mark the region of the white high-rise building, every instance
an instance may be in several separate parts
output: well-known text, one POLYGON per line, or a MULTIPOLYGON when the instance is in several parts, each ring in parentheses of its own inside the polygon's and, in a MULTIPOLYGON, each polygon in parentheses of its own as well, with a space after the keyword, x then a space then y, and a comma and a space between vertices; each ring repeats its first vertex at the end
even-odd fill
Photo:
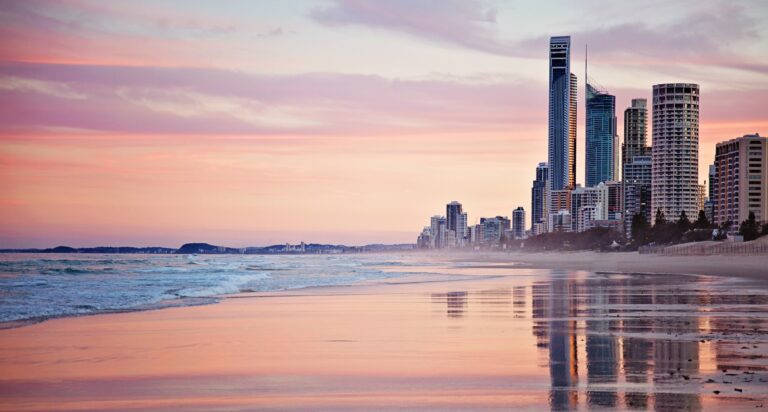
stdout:
POLYGON ((430 223, 430 230, 432 235, 431 240, 431 248, 441 248, 445 247, 446 218, 442 216, 436 215, 431 218, 430 223))
POLYGON ((652 214, 660 209, 668 220, 677 220, 684 210, 689 219, 695 219, 699 209, 698 155, 699 151, 699 88, 698 84, 678 83, 653 85, 652 131, 652 214))
POLYGON ((606 184, 601 182, 597 186, 584 188, 579 186, 571 192, 570 208, 571 223, 572 225, 571 230, 577 232, 583 231, 591 227, 591 221, 596 220, 608 220, 609 189, 606 184), (588 212, 583 211, 584 208, 590 208, 588 212))

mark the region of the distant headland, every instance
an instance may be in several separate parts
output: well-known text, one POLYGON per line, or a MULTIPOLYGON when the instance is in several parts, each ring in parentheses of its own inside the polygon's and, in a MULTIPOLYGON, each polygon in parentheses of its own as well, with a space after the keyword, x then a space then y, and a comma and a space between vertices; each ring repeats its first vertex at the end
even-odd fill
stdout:
POLYGON ((156 247, 124 247, 104 246, 77 248, 66 246, 60 246, 49 248, 0 249, 0 253, 50 253, 117 254, 331 254, 354 253, 366 253, 392 251, 404 251, 413 249, 415 244, 370 244, 362 246, 355 246, 309 243, 302 242, 298 244, 279 244, 262 247, 252 247, 236 248, 214 245, 207 243, 187 243, 178 248, 156 247))

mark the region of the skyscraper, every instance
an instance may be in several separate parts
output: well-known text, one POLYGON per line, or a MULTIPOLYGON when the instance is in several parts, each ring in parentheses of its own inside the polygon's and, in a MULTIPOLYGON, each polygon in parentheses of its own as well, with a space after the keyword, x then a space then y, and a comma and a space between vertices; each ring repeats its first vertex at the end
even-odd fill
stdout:
MULTIPOLYGON (((462 212, 462 204, 456 201, 452 201, 446 205, 446 230, 453 231, 456 240, 457 240, 464 235, 464 228, 460 227, 460 223, 462 212)), ((454 246, 454 244, 450 244, 449 246, 454 246)))
POLYGON ((622 165, 629 163, 636 156, 650 156, 650 149, 647 145, 647 100, 642 98, 638 98, 631 101, 631 107, 624 110, 624 143, 622 149, 622 165))
POLYGON ((715 200, 714 205, 714 222, 720 224, 729 221, 736 225, 748 218, 749 213, 753 212, 758 222, 768 220, 768 138, 753 134, 719 143, 716 147, 715 162, 715 180, 713 188, 715 200))
POLYGON ((607 182, 615 179, 615 143, 616 137, 615 96, 599 90, 591 84, 587 77, 586 82, 586 162, 585 167, 586 187, 592 187, 601 182, 607 182))
POLYGON ((523 207, 519 206, 513 211, 512 216, 512 228, 515 239, 521 239, 525 237, 525 211, 523 207))
POLYGON ((548 143, 549 185, 550 190, 560 190, 574 187, 576 178, 576 76, 570 72, 570 35, 550 38, 549 79, 548 143))
POLYGON ((632 220, 636 214, 641 213, 645 216, 647 222, 651 222, 653 217, 651 207, 651 193, 652 165, 651 148, 647 146, 647 99, 637 98, 631 100, 631 106, 624 110, 624 142, 622 146, 622 181, 624 185, 624 209, 625 233, 631 238, 631 226, 632 220))
POLYGON ((540 162, 536 169, 536 178, 533 182, 531 196, 532 203, 531 206, 531 215, 532 225, 539 223, 543 223, 547 221, 547 214, 546 189, 548 172, 549 168, 546 162, 540 162))
POLYGON ((695 219, 698 213, 699 199, 698 167, 699 137, 699 88, 698 84, 673 83, 653 85, 652 136, 652 208, 654 212, 660 209, 668 220, 676 220, 684 210, 689 219, 695 219))

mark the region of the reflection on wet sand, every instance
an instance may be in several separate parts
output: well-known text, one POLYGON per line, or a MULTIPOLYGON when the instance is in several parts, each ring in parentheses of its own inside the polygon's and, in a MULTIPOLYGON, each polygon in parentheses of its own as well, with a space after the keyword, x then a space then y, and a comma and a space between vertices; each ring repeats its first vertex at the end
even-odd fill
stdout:
MULTIPOLYGON (((461 296, 461 314, 467 316, 469 305, 484 313, 489 313, 483 305, 509 306, 511 296, 513 318, 526 317, 529 299, 533 334, 548 366, 550 379, 549 398, 551 410, 603 409, 675 411, 703 409, 703 397, 719 396, 723 399, 768 384, 768 365, 764 356, 768 331, 768 295, 763 292, 752 294, 732 293, 727 285, 698 277, 591 274, 580 276, 562 273, 545 280, 537 280, 527 286, 431 295, 434 303, 448 303, 448 316, 455 316, 458 301, 449 296, 461 296)), ((766 398, 763 390, 757 391, 755 400, 766 398)))
MULTIPOLYGON (((700 387, 708 378, 710 384, 729 384, 729 380, 718 379, 717 369, 728 368, 720 364, 705 377, 701 368, 701 358, 710 356, 701 343, 713 338, 712 332, 701 327, 712 317, 715 325, 723 322, 715 348, 717 360, 723 358, 716 348, 731 347, 726 336, 731 335, 739 341, 759 336, 762 344, 766 330, 766 316, 742 318, 737 308, 744 304, 765 304, 763 300, 753 296, 749 303, 742 296, 729 294, 727 290, 707 290, 705 284, 697 285, 686 281, 636 275, 632 276, 594 276, 581 279, 571 277, 539 282, 534 286, 534 307, 542 308, 534 313, 534 334, 547 336, 552 387, 551 406, 554 411, 578 408, 579 398, 572 391, 579 385, 579 344, 584 342, 586 357, 586 403, 592 407, 618 408, 621 401, 626 409, 683 410, 700 410, 702 406, 700 387), (708 307, 712 294, 716 294, 717 307, 708 307)), ((736 362, 728 367, 739 370, 750 367, 744 362, 750 358, 742 353, 732 357, 736 362)), ((763 363, 758 369, 766 370, 763 363)))
POLYGON ((433 303, 443 304, 447 305, 446 314, 449 318, 460 318, 464 313, 467 303, 467 292, 463 291, 459 292, 435 293, 431 295, 433 303))

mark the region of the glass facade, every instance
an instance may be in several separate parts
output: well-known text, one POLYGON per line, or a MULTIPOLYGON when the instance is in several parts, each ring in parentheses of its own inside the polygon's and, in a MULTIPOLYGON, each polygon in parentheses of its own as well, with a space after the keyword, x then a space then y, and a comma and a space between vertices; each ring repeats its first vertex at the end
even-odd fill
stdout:
POLYGON ((615 160, 616 148, 614 148, 616 131, 615 96, 599 91, 591 85, 587 83, 586 88, 586 179, 586 187, 593 187, 600 183, 615 180, 615 160))
POLYGON ((570 71, 570 36, 565 36, 551 38, 550 45, 549 88, 548 140, 549 186, 553 191, 575 186, 576 122, 576 78, 570 71))

